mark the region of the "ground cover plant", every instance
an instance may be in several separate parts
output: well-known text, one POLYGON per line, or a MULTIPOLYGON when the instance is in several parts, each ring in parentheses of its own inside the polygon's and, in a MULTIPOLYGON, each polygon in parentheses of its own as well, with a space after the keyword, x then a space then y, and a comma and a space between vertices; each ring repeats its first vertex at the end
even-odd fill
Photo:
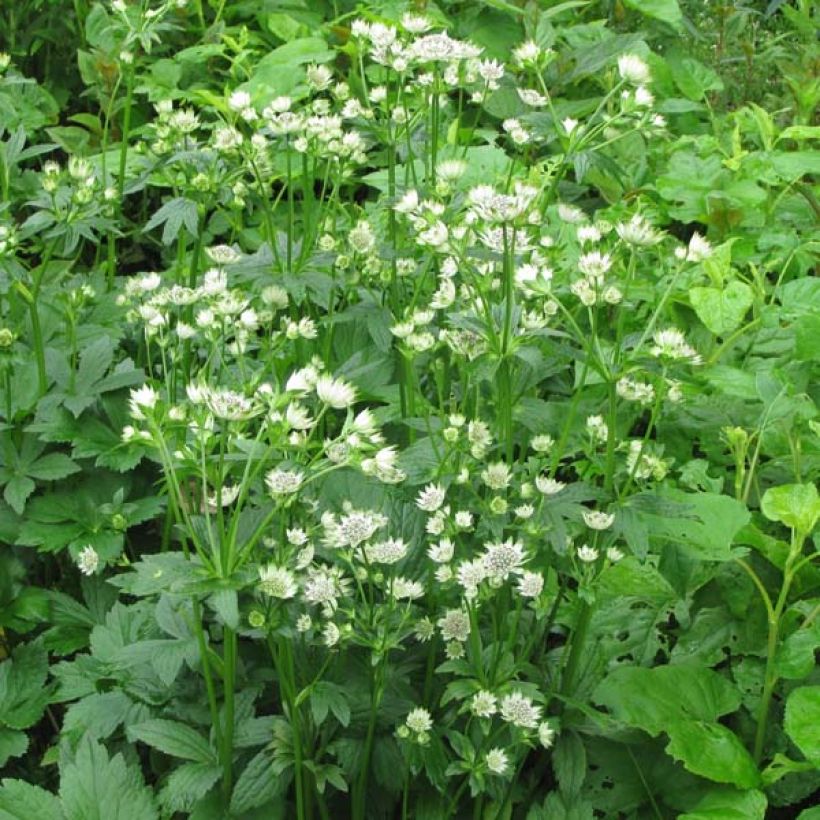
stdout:
POLYGON ((162 0, 25 0, 0 8, 0 761, 0 818, 88 820, 92 818, 369 818, 581 820, 588 818, 817 818, 820 789, 820 569, 819 280, 816 5, 806 2, 481 2, 162 0))

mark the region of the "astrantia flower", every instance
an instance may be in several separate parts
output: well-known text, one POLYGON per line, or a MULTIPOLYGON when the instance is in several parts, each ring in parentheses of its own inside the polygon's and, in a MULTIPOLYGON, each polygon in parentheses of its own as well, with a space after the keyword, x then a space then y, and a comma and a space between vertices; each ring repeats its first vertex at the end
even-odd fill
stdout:
POLYGON ((463 644, 457 641, 451 641, 445 644, 445 655, 448 660, 458 660, 464 657, 465 653, 463 644))
POLYGON ((500 713, 502 719, 520 728, 536 728, 541 714, 541 707, 535 705, 531 699, 519 692, 514 692, 502 697, 500 704, 500 713))
POLYGON ((545 721, 538 725, 538 735, 539 741, 544 748, 547 749, 551 748, 554 742, 556 734, 555 730, 549 722, 545 721))
POLYGON ((682 332, 674 327, 655 331, 653 338, 654 344, 650 349, 651 356, 676 360, 688 360, 693 364, 698 364, 701 360, 695 349, 688 344, 682 332))
POLYGON ((465 642, 469 637, 470 631, 470 622, 468 614, 460 609, 448 609, 442 617, 438 619, 437 625, 441 631, 442 637, 445 641, 454 640, 465 642))
POLYGON ((592 510, 585 510, 582 514, 586 524, 590 529, 597 530, 606 530, 612 525, 615 519, 614 514, 609 514, 602 511, 592 510))
POLYGON ((493 716, 497 711, 497 698, 490 692, 485 690, 481 690, 472 697, 470 708, 474 715, 483 718, 488 718, 493 716))
POLYGON ((321 605, 331 609, 335 609, 338 598, 346 592, 346 583, 341 571, 335 567, 323 567, 308 570, 308 576, 303 586, 303 596, 308 603, 321 605))
POLYGON ((296 593, 298 589, 295 578, 292 572, 285 568, 272 565, 265 567, 260 567, 259 572, 260 577, 259 588, 261 592, 269 596, 281 599, 288 599, 293 597, 296 593))
POLYGON ((702 261, 710 256, 712 252, 712 247, 710 243, 696 232, 691 237, 686 254, 687 261, 696 262, 702 261))
POLYGON ((443 538, 438 543, 433 545, 428 548, 428 556, 436 563, 441 564, 449 562, 453 558, 454 552, 454 543, 448 538, 443 538))
POLYGON ((488 768, 493 774, 504 775, 508 772, 509 762, 506 752, 500 748, 496 747, 487 752, 485 759, 488 768))
POLYGON ((608 437, 608 426, 601 415, 590 415, 586 421, 586 428, 593 440, 600 441, 606 441, 608 437))
POLYGON ((509 467, 503 462, 496 462, 496 463, 488 465, 486 469, 482 471, 481 476, 482 480, 490 489, 497 490, 501 490, 507 488, 511 482, 512 473, 509 467))
POLYGON ((524 103, 532 107, 541 107, 547 104, 547 98, 535 90, 518 88, 518 92, 519 96, 524 103))
POLYGON ((489 543, 485 545, 485 552, 482 558, 486 571, 487 576, 494 582, 504 582, 510 574, 520 574, 522 565, 526 560, 523 545, 519 542, 509 539, 499 543, 489 543))
POLYGON ((429 732, 433 725, 432 718, 429 711, 420 707, 412 710, 407 716, 405 724, 410 731, 419 734, 429 732))
POLYGON ((537 598, 541 593, 544 586, 544 579, 541 573, 526 571, 521 575, 517 589, 518 593, 524 598, 537 598))
POLYGON ((252 400, 234 391, 223 389, 208 390, 204 398, 206 406, 215 417, 230 421, 245 420, 259 412, 261 408, 255 407, 252 400))
POLYGON ((639 214, 635 214, 628 222, 616 224, 616 231, 621 239, 629 244, 637 246, 650 246, 656 244, 663 238, 663 234, 655 230, 651 224, 643 217, 639 214))
POLYGON ((514 49, 513 54, 514 61, 521 66, 536 62, 541 54, 541 48, 532 39, 523 43, 514 49))
POLYGON ((464 594, 467 599, 473 598, 477 595, 478 587, 487 577, 487 570, 483 559, 474 559, 476 560, 462 562, 459 566, 457 572, 458 581, 464 590, 464 594))
POLYGON ((340 630, 336 624, 332 622, 328 622, 324 627, 322 631, 322 642, 329 648, 334 646, 339 642, 341 635, 340 630))
POLYGON ((290 495, 297 492, 301 486, 304 478, 303 473, 298 471, 284 470, 280 468, 275 468, 267 473, 265 479, 266 486, 271 495, 276 496, 290 495))
POLYGON ((435 626, 429 617, 423 617, 417 621, 414 630, 415 639, 421 643, 425 643, 431 640, 435 634, 435 626))
POLYGON ((133 419, 142 420, 146 419, 145 411, 154 409, 159 398, 159 394, 148 384, 130 391, 130 412, 133 419))
POLYGON ((556 494, 566 487, 565 483, 557 480, 545 475, 540 475, 535 478, 535 484, 538 491, 547 496, 556 494))
POLYGON ((354 387, 340 379, 335 379, 328 375, 323 375, 318 377, 315 386, 318 397, 324 403, 336 409, 346 409, 354 404, 356 397, 356 392, 354 387))
POLYGON ((427 512, 434 512, 440 508, 444 502, 445 498, 445 489, 440 485, 431 483, 420 492, 416 500, 416 506, 420 509, 427 512))
POLYGON ((593 548, 585 544, 577 549, 577 556, 583 563, 591 563, 596 561, 599 557, 599 553, 597 549, 593 548))
POLYGON ((86 545, 79 553, 76 560, 77 566, 79 570, 83 575, 90 576, 95 573, 99 565, 99 555, 91 545, 86 545))
POLYGON ((618 71, 622 79, 635 85, 644 85, 649 82, 651 78, 648 65, 639 56, 632 54, 624 54, 619 57, 617 62, 618 66, 618 71))
POLYGON ((379 543, 368 545, 364 548, 364 554, 368 562, 388 565, 396 563, 404 558, 408 549, 407 545, 401 538, 396 539, 389 539, 379 543))
POLYGON ((392 581, 391 588, 391 594, 397 600, 415 600, 422 597, 425 592, 424 585, 420 582, 401 577, 397 577, 392 581))
POLYGON ((616 547, 609 547, 606 552, 607 559, 614 563, 620 561, 624 556, 623 551, 616 547))
POLYGON ((356 547, 369 539, 381 528, 387 524, 387 517, 373 511, 351 510, 339 518, 338 522, 331 518, 322 521, 325 526, 326 540, 330 545, 338 547, 356 547))

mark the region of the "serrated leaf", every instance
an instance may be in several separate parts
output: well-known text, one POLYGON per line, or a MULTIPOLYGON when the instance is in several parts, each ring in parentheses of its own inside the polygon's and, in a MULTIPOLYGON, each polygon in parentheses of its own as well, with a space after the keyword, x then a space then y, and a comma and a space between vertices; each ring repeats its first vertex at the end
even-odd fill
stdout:
POLYGON ((67 820, 156 820, 158 814, 151 791, 146 786, 138 769, 127 765, 122 755, 117 754, 110 758, 105 747, 85 736, 78 746, 74 759, 61 763, 61 775, 60 796, 67 820))
POLYGON ((65 816, 59 800, 55 795, 37 786, 21 780, 4 779, 0 787, 0 820, 62 820, 65 816))
POLYGON ((34 479, 48 481, 58 480, 80 471, 81 467, 64 453, 54 452, 41 457, 27 466, 26 471, 28 475, 34 479))
POLYGON ((262 750, 251 759, 240 775, 233 790, 230 807, 232 812, 238 815, 262 805, 282 791, 286 787, 288 779, 281 776, 276 777, 273 768, 273 759, 270 751, 262 750))
POLYGON ((191 727, 175 721, 159 719, 155 719, 129 727, 128 732, 129 739, 140 741, 169 755, 196 762, 205 763, 212 763, 216 761, 216 757, 207 740, 191 727))
POLYGON ((172 812, 189 812, 197 801, 204 797, 219 779, 222 773, 221 768, 215 763, 202 763, 190 762, 183 764, 174 770, 168 778, 165 786, 160 794, 160 802, 172 812))
POLYGON ((108 738, 127 718, 133 706, 131 699, 123 691, 115 690, 110 692, 92 694, 73 704, 67 710, 63 720, 62 732, 80 735, 87 734, 95 740, 108 738))
POLYGON ((15 512, 19 515, 23 514, 27 500, 34 491, 36 487, 35 483, 30 477, 17 475, 11 478, 6 485, 4 491, 4 499, 15 512))
POLYGON ((168 201, 155 212, 142 231, 146 233, 163 224, 162 243, 168 246, 176 239, 183 223, 191 236, 198 236, 198 211, 196 203, 183 197, 177 197, 168 201))
MULTIPOLYGON (((0 767, 4 767, 9 759, 23 755, 28 750, 28 738, 25 732, 0 726, 0 767)), ((0 807, 3 805, 0 800, 0 807)), ((2 815, 0 812, 0 819, 2 815)))

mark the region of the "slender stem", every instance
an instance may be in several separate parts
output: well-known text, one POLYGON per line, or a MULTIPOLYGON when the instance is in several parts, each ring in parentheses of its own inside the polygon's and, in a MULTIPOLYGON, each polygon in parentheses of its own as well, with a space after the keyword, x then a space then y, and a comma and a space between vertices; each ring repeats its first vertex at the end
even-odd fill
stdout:
POLYGON ((234 726, 235 688, 237 641, 236 632, 226 625, 224 629, 223 661, 224 667, 224 722, 222 735, 221 760, 223 769, 222 790, 226 804, 229 802, 232 790, 232 781, 233 775, 232 762, 234 726))
POLYGON ((563 695, 569 695, 574 687, 579 664, 584 650, 592 613, 592 606, 584 599, 579 597, 579 609, 571 638, 569 657, 563 671, 560 690, 563 695))

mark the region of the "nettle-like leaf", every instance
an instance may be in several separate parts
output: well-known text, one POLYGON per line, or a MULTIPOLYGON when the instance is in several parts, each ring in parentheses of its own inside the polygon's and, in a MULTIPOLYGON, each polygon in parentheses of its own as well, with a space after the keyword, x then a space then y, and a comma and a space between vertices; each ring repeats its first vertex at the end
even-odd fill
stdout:
POLYGON ((36 547, 42 552, 54 552, 67 548, 75 553, 87 545, 94 547, 103 562, 107 562, 117 558, 122 549, 125 529, 155 517, 162 510, 163 500, 155 496, 126 500, 131 483, 123 477, 112 478, 100 470, 69 491, 60 491, 40 496, 32 501, 17 541, 19 545, 36 547))
POLYGON ((64 406, 77 418, 104 394, 140 384, 145 379, 142 371, 136 368, 130 359, 124 359, 111 368, 117 349, 113 341, 105 335, 85 346, 80 354, 77 371, 72 370, 64 359, 59 359, 59 366, 51 368, 56 380, 56 385, 42 403, 38 414, 48 416, 60 405, 64 406))
POLYGON ((5 484, 4 497, 6 501, 18 515, 22 515, 28 499, 37 487, 35 481, 56 481, 78 472, 82 469, 66 453, 56 452, 43 453, 46 447, 45 443, 30 435, 23 436, 20 446, 16 447, 12 438, 7 434, 3 437, 2 456, 5 462, 0 464, 0 485, 5 484))
POLYGON ((5 820, 64 820, 65 813, 58 797, 42 788, 33 784, 20 780, 4 779, 0 785, 0 816, 5 820))
POLYGON ((28 740, 24 731, 39 722, 49 701, 52 688, 45 685, 48 674, 48 655, 40 640, 31 643, 19 645, 13 652, 11 658, 0 663, 0 765, 4 765, 8 759, 25 753, 28 747, 28 740))
POLYGON ((162 242, 166 245, 171 244, 176 238, 183 225, 191 236, 197 236, 199 227, 198 207, 195 202, 184 197, 175 197, 167 202, 158 209, 142 230, 147 233, 163 224, 162 242))
POLYGON ((120 753, 110 757, 104 746, 86 736, 80 743, 73 757, 67 757, 60 762, 61 781, 59 794, 66 820, 106 820, 115 816, 119 820, 154 820, 159 816, 153 794, 145 785, 141 773, 136 767, 128 765, 120 753))

